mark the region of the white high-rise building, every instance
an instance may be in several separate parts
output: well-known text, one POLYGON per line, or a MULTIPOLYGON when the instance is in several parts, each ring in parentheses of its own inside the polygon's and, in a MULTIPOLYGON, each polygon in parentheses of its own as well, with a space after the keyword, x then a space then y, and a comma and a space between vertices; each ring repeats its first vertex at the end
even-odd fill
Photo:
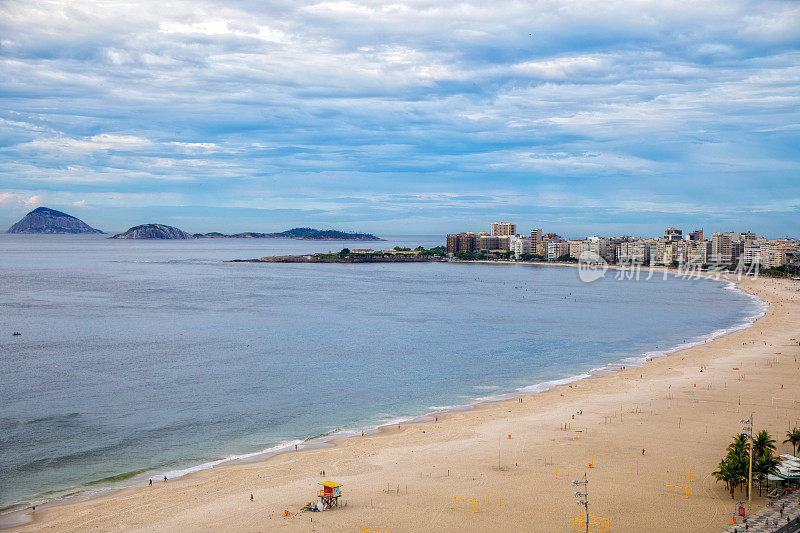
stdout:
POLYGON ((529 254, 533 254, 532 247, 532 239, 527 237, 512 237, 510 241, 510 247, 518 260, 522 255, 529 254))

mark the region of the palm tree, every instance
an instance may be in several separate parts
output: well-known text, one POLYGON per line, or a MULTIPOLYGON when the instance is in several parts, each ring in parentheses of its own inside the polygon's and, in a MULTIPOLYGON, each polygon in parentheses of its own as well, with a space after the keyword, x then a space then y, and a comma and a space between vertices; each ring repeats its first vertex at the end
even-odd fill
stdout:
POLYGON ((771 456, 762 456, 757 459, 754 459, 753 470, 753 475, 759 480, 759 496, 761 496, 762 490, 766 476, 774 471, 777 467, 779 463, 779 459, 770 455, 771 456))
POLYGON ((782 442, 785 443, 791 443, 793 447, 793 454, 796 455, 797 453, 797 448, 800 443, 800 428, 796 427, 791 430, 786 432, 787 439, 782 442))
POLYGON ((727 448, 729 458, 730 457, 734 456, 738 457, 743 455, 747 455, 747 449, 748 443, 747 438, 745 434, 740 434, 735 436, 733 441, 727 448))
POLYGON ((719 481, 724 481, 731 494, 731 498, 734 499, 735 488, 744 481, 745 477, 742 474, 739 462, 736 458, 728 457, 722 460, 721 460, 717 471, 713 472, 714 477, 719 481))
POLYGON ((744 482, 748 479, 749 471, 749 446, 748 437, 744 434, 738 434, 727 448, 728 452, 725 460, 733 483, 732 493, 735 486, 742 484, 742 491, 746 491, 749 495, 749 485, 744 482))
POLYGON ((717 481, 724 481, 726 484, 726 488, 730 491, 732 500, 734 497, 735 486, 734 481, 734 474, 727 459, 724 459, 719 462, 718 470, 712 473, 717 481))
POLYGON ((761 430, 755 437, 753 441, 753 452, 754 458, 762 458, 771 457, 776 449, 775 444, 775 440, 770 437, 769 433, 765 430, 761 430))

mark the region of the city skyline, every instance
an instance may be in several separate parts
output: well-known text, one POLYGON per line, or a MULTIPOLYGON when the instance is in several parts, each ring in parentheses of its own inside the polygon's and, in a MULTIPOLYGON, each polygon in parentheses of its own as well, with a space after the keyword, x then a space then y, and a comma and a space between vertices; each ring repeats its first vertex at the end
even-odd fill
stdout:
POLYGON ((0 223, 7 227, 38 204, 66 211, 110 231, 152 221, 195 231, 266 231, 306 225, 385 234, 451 232, 495 218, 559 228, 564 234, 651 234, 668 225, 723 231, 739 226, 772 237, 797 234, 800 211, 800 48, 800 9, 795 2, 618 2, 461 3, 237 2, 103 4, 87 1, 36 3, 11 0, 0 5, 0 66, 0 223))

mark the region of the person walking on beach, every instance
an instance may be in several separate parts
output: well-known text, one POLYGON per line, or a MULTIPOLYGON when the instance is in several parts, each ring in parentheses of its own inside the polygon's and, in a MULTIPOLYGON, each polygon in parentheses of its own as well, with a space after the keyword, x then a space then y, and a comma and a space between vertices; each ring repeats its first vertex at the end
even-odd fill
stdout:
POLYGON ((645 454, 645 450, 643 447, 642 452, 643 457, 645 454))
POLYGON ((165 484, 167 481, 167 477, 165 474, 164 479, 165 484))
POLYGON ((252 493, 250 495, 250 501, 252 502, 254 501, 254 497, 252 493))
POLYGON ((152 478, 150 478, 149 481, 149 486, 152 486, 153 485, 152 478))

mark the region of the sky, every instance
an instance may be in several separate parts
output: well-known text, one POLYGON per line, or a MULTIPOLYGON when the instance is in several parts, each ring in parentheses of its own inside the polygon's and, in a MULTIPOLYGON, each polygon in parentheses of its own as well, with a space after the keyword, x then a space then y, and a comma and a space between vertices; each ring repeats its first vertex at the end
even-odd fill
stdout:
POLYGON ((387 234, 430 234, 486 230, 493 220, 516 222, 521 233, 537 227, 573 238, 591 234, 659 236, 667 226, 710 231, 751 231, 768 236, 800 235, 800 1, 676 0, 400 1, 142 0, 3 0, 0 4, 0 231, 40 205, 65 211, 100 229, 116 232, 141 223, 166 223, 191 231, 278 231, 299 225, 387 234))

